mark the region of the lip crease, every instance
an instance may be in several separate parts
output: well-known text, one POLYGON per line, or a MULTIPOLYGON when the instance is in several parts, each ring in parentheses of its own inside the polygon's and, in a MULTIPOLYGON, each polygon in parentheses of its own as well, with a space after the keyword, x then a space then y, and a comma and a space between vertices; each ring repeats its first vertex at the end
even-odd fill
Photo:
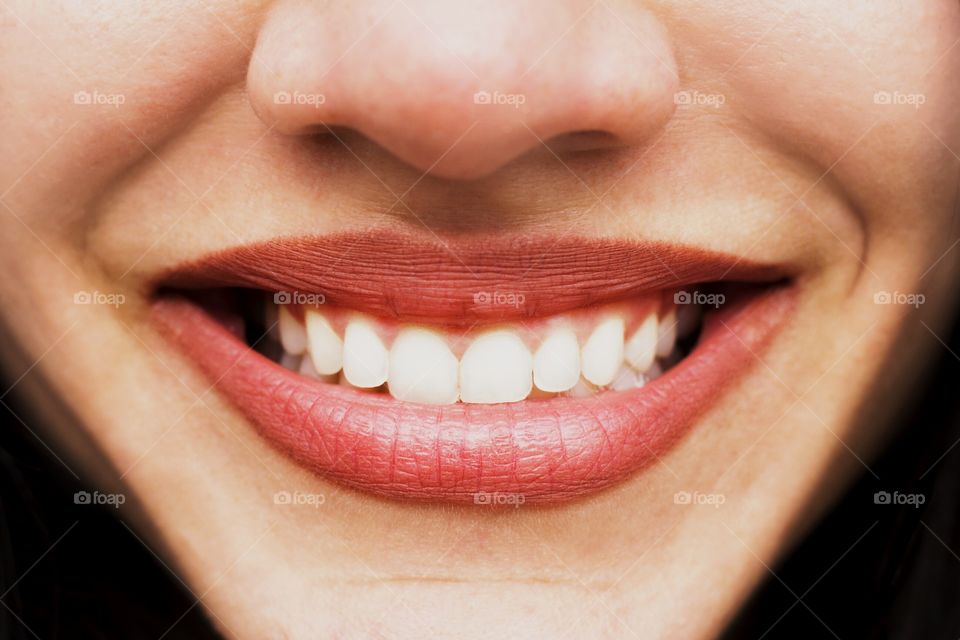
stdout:
MULTIPOLYGON (((521 496, 524 503, 554 503, 585 496, 621 481, 664 456, 726 390, 746 373, 789 317, 794 302, 793 287, 777 284, 745 294, 734 292, 720 310, 707 314, 698 346, 676 366, 642 388, 581 398, 556 398, 496 405, 421 405, 314 380, 289 371, 251 349, 209 312, 177 293, 157 296, 151 312, 157 328, 185 353, 270 444, 301 465, 330 480, 384 497, 409 500, 472 503, 492 495, 521 496)), ((657 290, 724 278, 773 282, 786 275, 777 267, 753 264, 733 257, 684 247, 577 239, 469 240, 448 247, 399 235, 347 235, 281 240, 224 251, 164 274, 163 287, 245 286, 270 290, 324 293, 327 303, 412 321, 458 324, 464 320, 508 319, 511 314, 544 315, 657 290), (509 290, 523 292, 528 304, 499 311, 473 304, 476 291, 509 290)))

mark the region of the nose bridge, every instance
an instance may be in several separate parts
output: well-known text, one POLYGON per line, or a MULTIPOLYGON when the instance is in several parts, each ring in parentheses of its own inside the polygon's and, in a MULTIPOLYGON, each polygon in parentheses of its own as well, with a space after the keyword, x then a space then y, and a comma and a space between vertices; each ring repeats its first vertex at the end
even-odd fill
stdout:
POLYGON ((368 10, 330 12, 321 6, 300 2, 279 5, 261 29, 248 76, 248 89, 253 106, 263 119, 283 133, 300 134, 337 126, 354 128, 414 168, 442 177, 471 179, 497 170, 512 159, 557 136, 587 131, 606 135, 600 139, 631 143, 663 125, 672 113, 677 79, 672 52, 664 32, 649 13, 637 10, 625 15, 611 15, 610 10, 560 1, 540 4, 535 16, 527 3, 394 3, 377 16, 368 10))

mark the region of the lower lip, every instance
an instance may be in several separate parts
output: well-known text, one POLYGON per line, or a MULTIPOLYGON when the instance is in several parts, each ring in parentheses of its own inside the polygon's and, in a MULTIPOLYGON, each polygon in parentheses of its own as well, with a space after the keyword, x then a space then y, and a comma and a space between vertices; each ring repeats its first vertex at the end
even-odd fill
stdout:
POLYGON ((306 468, 349 487, 388 498, 455 503, 515 502, 556 503, 585 496, 609 487, 658 460, 689 431, 700 415, 746 372, 789 315, 793 299, 789 287, 776 287, 729 305, 721 312, 709 314, 698 346, 682 362, 647 386, 630 391, 601 393, 594 397, 531 400, 510 404, 429 406, 400 402, 391 397, 318 382, 285 369, 252 350, 204 310, 183 298, 165 297, 156 302, 152 312, 160 328, 194 360, 215 385, 248 419, 268 442, 306 468))

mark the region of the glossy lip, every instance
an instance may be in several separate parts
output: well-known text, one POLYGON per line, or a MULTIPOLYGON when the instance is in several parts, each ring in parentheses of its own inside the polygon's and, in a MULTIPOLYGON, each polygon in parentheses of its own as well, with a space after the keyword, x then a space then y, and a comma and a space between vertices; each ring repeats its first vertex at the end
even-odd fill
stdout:
MULTIPOLYGON (((558 398, 497 405, 421 405, 313 380, 287 370, 255 352, 205 310, 181 296, 160 296, 153 305, 153 317, 159 329, 186 353, 273 446, 313 472, 353 488, 392 498, 484 504, 489 496, 499 494, 528 503, 553 503, 584 496, 612 485, 662 457, 728 387, 746 372, 789 316, 794 288, 779 284, 729 302, 717 313, 709 314, 699 344, 681 363, 644 388, 580 399, 558 398)), ((483 254, 462 243, 453 257, 442 245, 419 245, 398 251, 395 236, 363 237, 355 255, 362 266, 352 274, 353 262, 337 264, 348 249, 343 237, 285 241, 237 249, 189 265, 165 277, 165 283, 181 286, 245 285, 268 289, 323 292, 330 300, 367 311, 387 311, 409 320, 437 319, 457 324, 469 309, 463 297, 496 282, 523 283, 537 313, 552 313, 576 306, 586 298, 599 302, 736 273, 769 280, 779 271, 702 251, 609 241, 523 242, 527 251, 521 260, 496 250, 483 254), (559 246, 574 264, 552 259, 559 246), (569 284, 577 269, 588 286, 569 284), (402 296, 393 295, 401 281, 407 285, 402 296)), ((503 311, 531 315, 531 309, 503 311)))

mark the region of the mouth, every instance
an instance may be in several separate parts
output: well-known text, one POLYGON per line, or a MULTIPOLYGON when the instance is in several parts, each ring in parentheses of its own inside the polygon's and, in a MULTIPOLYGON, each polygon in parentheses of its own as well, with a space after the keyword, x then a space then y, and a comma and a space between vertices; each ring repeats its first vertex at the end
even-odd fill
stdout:
POLYGON ((400 234, 376 233, 285 239, 227 250, 177 267, 158 280, 152 314, 158 328, 181 349, 274 448, 323 477, 358 490, 396 499, 484 504, 551 503, 585 496, 616 484, 662 458, 748 370, 789 317, 794 288, 784 268, 682 246, 580 238, 482 238, 430 242, 400 234))

